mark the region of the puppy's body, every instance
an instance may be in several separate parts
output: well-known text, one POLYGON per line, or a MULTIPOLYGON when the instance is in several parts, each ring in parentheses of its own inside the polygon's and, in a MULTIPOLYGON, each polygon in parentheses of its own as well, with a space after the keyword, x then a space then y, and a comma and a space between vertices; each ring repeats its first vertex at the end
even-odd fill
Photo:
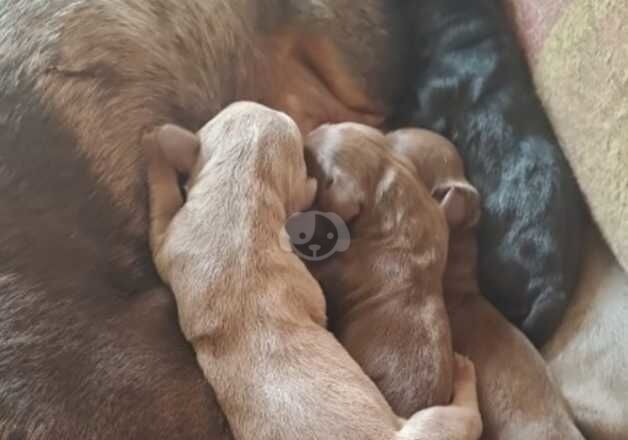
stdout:
POLYGON ((146 140, 150 149, 149 180, 151 203, 151 241, 158 271, 175 294, 183 333, 194 348, 201 368, 214 389, 219 403, 229 422, 235 438, 245 440, 341 439, 370 440, 474 439, 479 436, 478 425, 465 426, 473 409, 478 420, 473 371, 468 364, 459 365, 458 394, 453 406, 417 414, 399 430, 399 421, 377 388, 326 328, 325 305, 322 290, 297 256, 281 247, 279 236, 289 214, 310 207, 316 193, 316 181, 307 178, 301 137, 295 124, 284 115, 256 104, 238 102, 225 109, 200 131, 200 156, 191 170, 180 159, 187 156, 171 127, 163 128, 146 140), (190 174, 188 198, 182 207, 174 168, 190 174), (179 165, 169 170, 164 149, 179 165))
POLYGON ((408 14, 415 22, 418 66, 416 91, 411 104, 414 114, 402 124, 418 126, 439 132, 452 140, 459 150, 467 167, 470 181, 483 196, 483 219, 479 229, 480 260, 479 264, 481 289, 499 309, 539 346, 550 336, 560 321, 577 280, 580 262, 582 228, 584 215, 581 197, 575 180, 537 95, 524 58, 502 10, 502 2, 494 0, 428 0, 412 3, 408 14))
MULTIPOLYGON (((564 400, 551 380, 547 366, 535 349, 518 330, 505 320, 502 316, 481 294, 477 279, 478 255, 475 225, 479 215, 479 204, 468 198, 463 206, 466 211, 466 221, 451 225, 448 256, 443 285, 447 308, 453 339, 454 349, 470 357, 478 367, 480 407, 485 427, 483 438, 488 440, 569 439, 583 439, 575 425, 564 400)), ((454 146, 441 136, 424 130, 406 129, 389 134, 393 148, 409 157, 427 186, 432 189, 435 196, 439 196, 438 188, 445 185, 461 188, 469 186, 464 174, 463 164, 454 146)))
POLYGON ((351 246, 346 252, 311 266, 327 295, 331 326, 340 341, 379 387, 396 412, 406 417, 421 408, 448 402, 451 396, 452 376, 452 355, 451 338, 442 293, 442 277, 446 258, 447 230, 445 219, 437 204, 403 159, 392 154, 385 136, 377 130, 355 124, 339 124, 321 127, 310 134, 306 141, 311 171, 319 181, 317 205, 321 210, 336 212, 351 225, 351 246), (414 383, 414 389, 407 389, 406 383, 414 383))

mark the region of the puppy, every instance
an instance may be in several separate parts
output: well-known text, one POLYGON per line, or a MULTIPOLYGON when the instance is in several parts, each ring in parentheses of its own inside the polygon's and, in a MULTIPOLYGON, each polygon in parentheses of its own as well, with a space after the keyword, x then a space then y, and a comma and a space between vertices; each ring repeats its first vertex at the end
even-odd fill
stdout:
POLYGON ((480 258, 479 263, 480 284, 490 300, 538 346, 542 345, 558 325, 577 282, 581 257, 581 239, 585 214, 578 186, 537 94, 523 55, 505 17, 501 0, 424 0, 409 3, 407 15, 414 24, 417 67, 415 94, 408 94, 412 101, 401 126, 421 127, 439 132, 454 142, 468 167, 470 180, 483 196, 483 220, 479 227, 480 258))
POLYGON ((279 235, 289 215, 310 207, 316 194, 316 181, 307 176, 301 135, 296 124, 285 115, 257 104, 242 102, 230 106, 202 128, 198 136, 175 126, 165 126, 145 138, 149 161, 149 186, 151 219, 150 240, 158 273, 175 294, 182 331, 195 350, 199 365, 212 386, 236 439, 356 439, 477 439, 481 431, 474 393, 474 374, 469 362, 461 361, 458 394, 453 406, 418 414, 403 426, 379 391, 326 328, 325 303, 321 289, 297 256, 281 248, 279 235), (184 205, 178 189, 175 170, 188 175, 188 196, 184 205))
POLYGON ((309 171, 320 182, 316 205, 321 210, 338 214, 350 226, 351 240, 349 249, 329 259, 311 263, 310 268, 321 284, 328 300, 331 327, 340 341, 378 386, 397 413, 407 416, 419 409, 448 402, 451 396, 453 351, 449 326, 442 291, 442 279, 446 261, 448 232, 445 216, 457 216, 457 194, 448 194, 441 210, 403 155, 393 155, 385 135, 378 130, 354 123, 321 126, 305 139, 309 171))
POLYGON ((477 280, 478 258, 476 231, 481 206, 478 194, 466 180, 462 161, 455 147, 446 139, 432 132, 415 129, 402 129, 388 135, 394 150, 410 160, 434 197, 442 203, 453 194, 458 194, 455 215, 448 217, 450 227, 449 254, 443 284, 446 303, 453 336, 454 349, 470 357, 478 367, 480 406, 485 425, 484 439, 507 440, 550 439, 582 439, 563 399, 551 380, 549 372, 542 358, 521 333, 503 318, 501 314, 481 295, 477 280))

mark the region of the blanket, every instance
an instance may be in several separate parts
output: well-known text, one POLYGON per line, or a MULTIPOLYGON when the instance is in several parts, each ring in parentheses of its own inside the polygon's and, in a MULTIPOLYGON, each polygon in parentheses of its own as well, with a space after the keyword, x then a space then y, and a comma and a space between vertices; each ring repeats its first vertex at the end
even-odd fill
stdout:
POLYGON ((589 229, 587 236, 582 238, 585 254, 580 284, 558 332, 544 348, 543 353, 585 436, 597 440, 626 440, 628 436, 628 146, 628 3, 624 0, 506 0, 531 66, 538 90, 550 114, 568 159, 584 194, 594 222, 589 229))
POLYGON ((553 121, 567 157, 585 196, 592 215, 624 269, 628 270, 628 3, 624 0, 509 0, 509 6, 524 47, 529 57, 538 89, 553 121))

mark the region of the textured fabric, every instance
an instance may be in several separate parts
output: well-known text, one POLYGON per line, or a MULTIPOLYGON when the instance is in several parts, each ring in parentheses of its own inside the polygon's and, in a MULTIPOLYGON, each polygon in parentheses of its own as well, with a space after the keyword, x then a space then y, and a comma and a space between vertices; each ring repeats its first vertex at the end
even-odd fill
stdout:
POLYGON ((553 338, 544 348, 543 353, 554 375, 556 381, 570 405, 578 424, 586 438, 597 440, 628 440, 628 275, 620 266, 595 228, 591 228, 585 243, 585 260, 580 285, 568 310, 563 323, 553 338))
POLYGON ((628 271, 628 3, 624 0, 510 0, 510 6, 524 46, 530 58, 536 83, 557 130, 567 156, 584 193, 593 216, 623 267, 628 271))
POLYGON ((628 259, 628 3, 624 0, 508 0, 523 45, 529 57, 537 86, 553 121, 568 158, 586 198, 594 219, 616 257, 611 252, 595 226, 591 226, 588 238, 582 237, 585 253, 581 282, 560 328, 543 352, 586 437, 598 440, 628 440, 628 259))

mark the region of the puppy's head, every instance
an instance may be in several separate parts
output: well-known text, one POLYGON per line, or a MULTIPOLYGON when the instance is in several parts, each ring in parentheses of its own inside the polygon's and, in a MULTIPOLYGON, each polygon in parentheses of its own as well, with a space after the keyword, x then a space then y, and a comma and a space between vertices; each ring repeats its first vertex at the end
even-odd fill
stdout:
POLYGON ((445 213, 449 226, 454 230, 460 230, 472 227, 478 223, 481 212, 480 196, 476 189, 465 178, 463 162, 454 145, 443 137, 433 132, 420 129, 409 128, 395 131, 387 135, 393 150, 399 157, 416 170, 419 176, 431 191, 434 198, 439 201, 445 213))
POLYGON ((379 130, 356 123, 326 124, 310 133, 306 139, 306 160, 309 172, 318 180, 319 186, 316 204, 322 210, 336 213, 347 223, 357 217, 374 188, 378 172, 382 165, 382 155, 387 153, 387 140, 379 130))
POLYGON ((256 187, 252 191, 268 188, 280 197, 288 215, 307 209, 313 204, 317 187, 316 179, 308 178, 304 155, 303 139, 300 130, 294 120, 284 113, 254 102, 241 101, 230 105, 212 121, 215 127, 209 125, 200 132, 204 143, 220 143, 220 160, 239 164, 238 169, 243 174, 253 173, 256 187))
POLYGON ((286 206, 288 213, 306 209, 313 203, 316 192, 316 180, 308 177, 304 157, 302 137, 294 121, 285 114, 256 103, 243 101, 229 105, 209 122, 196 134, 176 125, 167 124, 159 128, 156 133, 156 138, 167 161, 176 169, 179 174, 187 178, 187 188, 192 187, 198 180, 205 165, 215 158, 221 162, 221 169, 238 167, 240 173, 251 172, 279 193, 286 206))

